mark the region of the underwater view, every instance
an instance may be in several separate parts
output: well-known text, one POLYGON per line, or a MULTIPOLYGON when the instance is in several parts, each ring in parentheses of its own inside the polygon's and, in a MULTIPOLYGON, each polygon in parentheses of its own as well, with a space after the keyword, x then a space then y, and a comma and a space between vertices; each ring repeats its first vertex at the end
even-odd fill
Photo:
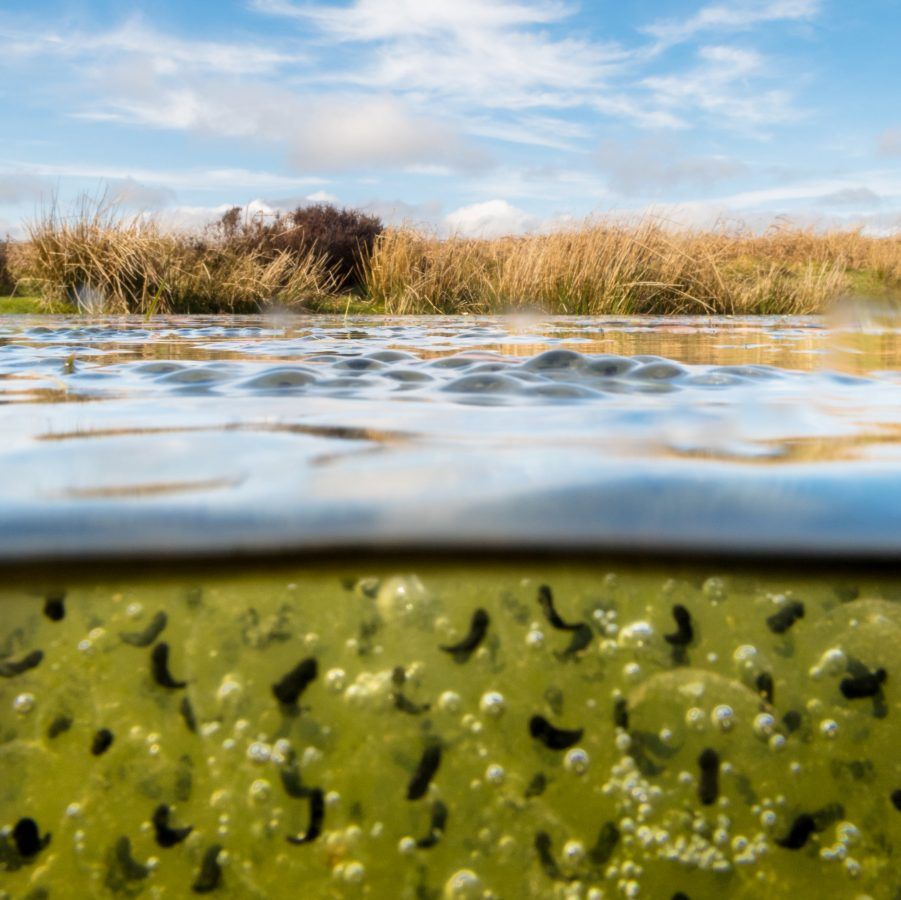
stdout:
POLYGON ((901 633, 901 579, 894 569, 899 538, 901 329, 885 314, 843 322, 814 319, 297 318, 7 319, 0 327, 0 461, 4 474, 0 656, 0 897, 155 897, 590 898, 848 897, 894 900, 901 895, 901 703, 896 672, 901 633))

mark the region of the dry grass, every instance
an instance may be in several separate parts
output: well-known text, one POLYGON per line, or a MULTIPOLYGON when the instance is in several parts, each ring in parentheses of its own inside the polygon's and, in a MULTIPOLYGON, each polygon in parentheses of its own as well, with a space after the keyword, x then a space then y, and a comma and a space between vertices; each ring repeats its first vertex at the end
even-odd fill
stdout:
POLYGON ((634 224, 617 225, 589 222, 577 229, 527 237, 477 240, 454 237, 444 240, 408 230, 388 230, 377 241, 368 269, 367 290, 389 313, 483 312, 530 307, 571 314, 788 313, 802 314, 821 311, 851 287, 850 271, 867 272, 880 282, 901 285, 901 238, 872 239, 855 232, 817 234, 811 231, 773 230, 764 235, 670 230, 648 219, 634 224))
POLYGON ((288 306, 314 303, 334 291, 335 281, 323 258, 312 248, 301 255, 287 250, 272 253, 234 248, 225 240, 203 235, 167 233, 140 217, 125 218, 102 205, 84 205, 77 215, 65 218, 53 211, 29 226, 29 240, 16 247, 9 264, 15 276, 40 294, 46 305, 72 303, 92 311, 147 314, 153 312, 250 312, 272 304, 288 306))
POLYGON ((98 204, 85 206, 69 219, 52 213, 30 226, 30 240, 10 248, 10 270, 28 288, 37 289, 48 306, 70 301, 89 308, 95 301, 105 312, 162 312, 253 311, 271 304, 335 310, 367 303, 370 310, 391 313, 485 313, 527 308, 567 314, 800 314, 824 311, 835 299, 856 289, 872 293, 901 291, 901 236, 874 239, 857 231, 826 233, 777 227, 763 234, 719 230, 703 232, 668 228, 651 219, 631 223, 587 222, 580 227, 550 234, 483 240, 454 237, 442 239, 411 230, 389 229, 379 233, 364 266, 363 298, 340 293, 343 277, 314 246, 301 250, 293 233, 273 239, 270 226, 210 229, 198 234, 167 233, 140 217, 124 218, 98 204))

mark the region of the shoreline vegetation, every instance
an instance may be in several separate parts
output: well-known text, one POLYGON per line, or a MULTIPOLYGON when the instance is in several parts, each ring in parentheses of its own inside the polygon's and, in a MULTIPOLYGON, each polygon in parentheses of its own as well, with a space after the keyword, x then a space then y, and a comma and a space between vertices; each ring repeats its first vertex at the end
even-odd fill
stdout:
POLYGON ((538 310, 551 314, 809 314, 827 311, 836 300, 845 296, 901 296, 901 235, 873 238, 858 230, 825 232, 779 226, 760 234, 743 230, 692 230, 668 226, 650 217, 630 222, 595 219, 552 233, 490 239, 439 237, 409 228, 387 228, 374 216, 321 203, 278 216, 247 218, 237 206, 202 231, 167 231, 142 215, 126 216, 100 203, 84 201, 71 217, 54 211, 29 224, 26 240, 0 242, 0 312, 71 311, 110 314, 199 313, 251 313, 276 308, 310 312, 394 314, 456 314, 538 310))

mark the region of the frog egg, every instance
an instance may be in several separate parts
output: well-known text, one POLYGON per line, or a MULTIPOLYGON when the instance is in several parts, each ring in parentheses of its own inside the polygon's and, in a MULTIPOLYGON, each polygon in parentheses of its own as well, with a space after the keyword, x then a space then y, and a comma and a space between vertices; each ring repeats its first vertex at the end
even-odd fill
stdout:
POLYGON ((398 847, 399 852, 403 855, 409 855, 413 854, 416 848, 416 843, 415 839, 409 836, 404 836, 399 840, 398 847))
POLYGON ((257 802, 263 802, 269 798, 271 794, 271 786, 268 780, 262 779, 257 779, 252 782, 249 791, 249 796, 252 801, 257 802))
POLYGON ((446 900, 476 900, 482 895, 482 882, 478 875, 471 870, 463 869, 454 873, 445 885, 443 895, 446 900))
POLYGON ((438 705, 439 709, 445 712, 449 712, 454 713, 459 711, 462 703, 460 695, 453 691, 445 691, 438 697, 438 705))
POLYGON ((824 736, 831 739, 837 736, 839 729, 838 723, 832 719, 824 719, 819 724, 819 731, 824 736))
POLYGON ((25 692, 16 696, 13 701, 13 709, 20 714, 26 714, 32 711, 34 708, 36 700, 34 694, 25 692))
POLYGON ((491 784, 496 785, 500 785, 504 782, 506 775, 504 768, 498 764, 492 764, 487 767, 485 774, 485 779, 491 784))
POLYGON ((585 857, 586 853, 584 845, 581 841, 575 840, 569 840, 564 845, 562 849, 562 855, 565 862, 572 866, 577 866, 585 857))
POLYGON ((646 646, 653 638, 655 633, 652 625, 646 621, 638 620, 622 627, 619 631, 617 639, 620 646, 637 648, 646 646))
POLYGON ((845 653, 838 647, 833 647, 826 650, 821 656, 816 666, 825 673, 831 675, 836 675, 846 670, 847 665, 847 658, 845 653))
POLYGON ((786 747, 787 743, 785 736, 777 733, 770 736, 768 742, 770 749, 776 752, 783 750, 786 747))
POLYGON ((705 727, 705 715, 703 710, 697 707, 693 707, 688 709, 685 715, 685 721, 687 726, 697 731, 703 731, 705 727))
POLYGON ((366 873, 365 866, 358 861, 350 861, 345 865, 343 873, 343 880, 349 884, 361 884, 365 878, 366 873))
POLYGON ((564 758, 564 767, 569 771, 577 775, 582 775, 586 773, 590 764, 590 759, 589 754, 582 748, 578 747, 574 747, 568 750, 564 758))
POLYGON ((718 704, 711 712, 710 718, 712 723, 722 731, 727 732, 733 728, 735 721, 735 717, 733 709, 728 704, 718 704))
POLYGON ((501 693, 494 691, 489 691, 481 696, 479 703, 480 710, 486 715, 493 718, 498 718, 504 713, 506 706, 505 698, 501 693))
POLYGON ((340 668, 332 668, 325 674, 325 683, 328 689, 335 693, 339 693, 343 691, 346 684, 346 672, 340 668))
POLYGON ((630 682, 637 682, 641 677, 642 673, 641 666, 635 662, 630 662, 623 667, 623 677, 630 682))
POLYGON ((725 599, 726 595, 726 586, 724 580, 719 577, 714 576, 707 579, 702 586, 702 592, 709 600, 717 601, 725 599))
POLYGON ((271 749, 269 745, 263 742, 257 741, 253 741, 248 747, 246 754, 248 759, 258 764, 262 764, 268 762, 271 757, 271 749))
POLYGON ((758 737, 767 738, 772 735, 775 727, 775 719, 770 713, 760 713, 754 718, 752 726, 755 733, 758 737))
POLYGON ((525 640, 526 646, 532 649, 540 649, 545 644, 545 635, 543 631, 537 628, 532 628, 526 635, 525 640))
POLYGON ((757 657, 757 648, 749 644, 745 644, 737 647, 733 654, 733 661, 737 664, 740 669, 747 671, 753 669, 755 661, 757 657))

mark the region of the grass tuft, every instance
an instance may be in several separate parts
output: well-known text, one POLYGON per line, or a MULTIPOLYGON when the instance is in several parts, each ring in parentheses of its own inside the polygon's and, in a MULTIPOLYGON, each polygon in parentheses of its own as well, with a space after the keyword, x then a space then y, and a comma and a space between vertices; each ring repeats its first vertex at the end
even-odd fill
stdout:
POLYGON ((48 310, 69 304, 90 312, 153 314, 157 312, 252 312, 272 305, 333 312, 370 311, 392 314, 489 313, 531 308, 557 314, 805 314, 825 311, 841 296, 857 292, 872 296, 901 295, 901 236, 878 238, 854 231, 824 233, 778 226, 762 234, 741 231, 676 229, 649 218, 631 222, 590 220, 577 227, 548 234, 481 240, 454 236, 444 239, 411 229, 383 229, 377 218, 320 205, 282 216, 242 219, 238 207, 201 233, 165 232, 142 216, 127 217, 101 203, 85 201, 73 216, 63 217, 54 209, 29 226, 28 241, 2 244, 11 282, 22 291, 39 294, 48 310))

